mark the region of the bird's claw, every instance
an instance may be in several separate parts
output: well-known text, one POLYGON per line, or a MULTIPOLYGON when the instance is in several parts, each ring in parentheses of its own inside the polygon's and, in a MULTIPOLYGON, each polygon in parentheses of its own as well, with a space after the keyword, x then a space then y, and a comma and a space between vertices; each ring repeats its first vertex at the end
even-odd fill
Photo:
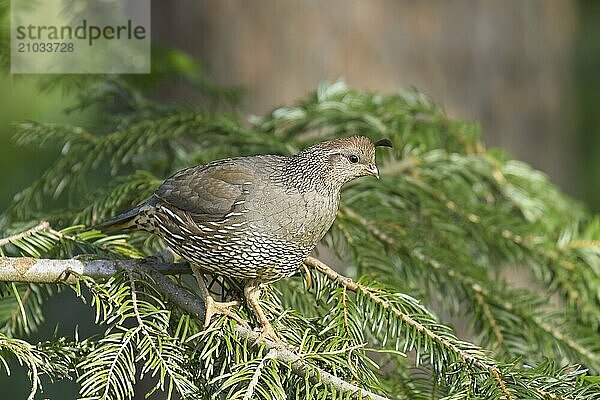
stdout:
POLYGON ((284 342, 277 334, 270 323, 266 325, 262 325, 261 332, 258 338, 259 340, 264 339, 265 339, 278 343, 282 343, 284 342))
POLYGON ((215 301, 212 297, 209 296, 205 298, 206 304, 206 309, 204 322, 204 326, 208 327, 213 316, 216 315, 224 315, 235 320, 237 322, 243 325, 247 326, 247 322, 242 319, 236 312, 231 309, 232 308, 240 305, 240 301, 223 302, 219 302, 215 301))

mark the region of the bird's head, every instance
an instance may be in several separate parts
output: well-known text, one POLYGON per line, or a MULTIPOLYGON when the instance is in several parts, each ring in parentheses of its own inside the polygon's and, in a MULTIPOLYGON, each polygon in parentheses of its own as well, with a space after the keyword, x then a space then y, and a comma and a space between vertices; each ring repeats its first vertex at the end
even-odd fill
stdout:
POLYGON ((340 188, 344 184, 358 177, 371 175, 379 179, 379 170, 377 167, 375 159, 375 149, 379 146, 392 147, 391 142, 387 139, 382 139, 376 142, 372 142, 369 138, 362 136, 354 136, 352 137, 336 139, 319 143, 308 148, 303 152, 311 153, 311 157, 315 157, 319 159, 321 168, 321 178, 327 183, 340 188))

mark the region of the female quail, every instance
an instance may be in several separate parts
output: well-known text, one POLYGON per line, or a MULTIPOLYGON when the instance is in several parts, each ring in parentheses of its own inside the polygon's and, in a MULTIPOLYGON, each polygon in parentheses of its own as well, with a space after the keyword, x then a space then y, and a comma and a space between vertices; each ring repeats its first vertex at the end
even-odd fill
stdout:
MULTIPOLYGON (((246 298, 262 325, 264 334, 274 339, 276 335, 258 303, 259 285, 293 275, 332 225, 338 209, 341 188, 346 183, 358 177, 369 175, 380 177, 375 161, 375 146, 391 146, 391 141, 384 139, 374 142, 362 135, 322 142, 307 148, 292 156, 262 155, 224 159, 182 170, 166 180, 146 202, 107 221, 101 228, 110 231, 136 229, 152 232, 162 238, 175 253, 190 262, 193 268, 219 275, 248 280, 244 292, 246 298)), ((230 314, 221 303, 216 303, 205 290, 207 309, 207 322, 215 312, 230 314)))

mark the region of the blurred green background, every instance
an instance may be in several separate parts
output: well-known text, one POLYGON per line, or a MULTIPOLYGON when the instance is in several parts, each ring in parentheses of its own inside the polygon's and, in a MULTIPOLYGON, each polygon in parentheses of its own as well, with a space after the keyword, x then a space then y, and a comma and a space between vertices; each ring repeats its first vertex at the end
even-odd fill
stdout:
MULTIPOLYGON (((545 172, 564 190, 597 213, 600 208, 600 1, 537 0, 483 1, 331 1, 321 5, 317 2, 262 0, 249 2, 180 0, 176 2, 152 2, 152 40, 154 44, 179 49, 189 54, 204 66, 208 76, 223 85, 241 86, 247 90, 239 111, 244 115, 263 114, 280 104, 292 102, 317 86, 320 81, 342 78, 357 88, 389 92, 415 87, 430 96, 453 117, 480 121, 486 144, 501 147, 545 172)), ((41 92, 38 84, 49 77, 11 75, 6 71, 0 76, 0 209, 6 208, 16 193, 38 177, 58 154, 31 148, 17 148, 11 140, 13 122, 27 120, 75 124, 96 130, 101 129, 101 119, 96 109, 66 114, 62 112, 77 100, 77 90, 64 91, 60 86, 41 92)), ((78 325, 84 334, 90 334, 92 316, 66 291, 47 304, 47 320, 41 332, 31 339, 47 337, 60 321, 60 334, 70 335, 78 325)), ((0 376, 1 398, 24 399, 29 388, 24 376, 10 377, 0 376)), ((174 83, 157 90, 155 96, 193 103, 201 99, 183 83, 174 83)), ((71 399, 77 394, 75 385, 47 386, 42 398, 71 399)), ((7 37, 8 13, 0 13, 2 28, 2 57, 8 57, 7 37)), ((0 0, 0 7, 6 9, 8 2, 0 0)))

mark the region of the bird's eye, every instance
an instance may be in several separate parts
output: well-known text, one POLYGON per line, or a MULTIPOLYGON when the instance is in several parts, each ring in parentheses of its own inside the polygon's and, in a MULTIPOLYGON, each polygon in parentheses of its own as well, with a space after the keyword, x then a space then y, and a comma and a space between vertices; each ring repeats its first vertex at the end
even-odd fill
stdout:
POLYGON ((355 155, 350 155, 348 158, 351 163, 358 163, 359 161, 359 157, 355 155))

